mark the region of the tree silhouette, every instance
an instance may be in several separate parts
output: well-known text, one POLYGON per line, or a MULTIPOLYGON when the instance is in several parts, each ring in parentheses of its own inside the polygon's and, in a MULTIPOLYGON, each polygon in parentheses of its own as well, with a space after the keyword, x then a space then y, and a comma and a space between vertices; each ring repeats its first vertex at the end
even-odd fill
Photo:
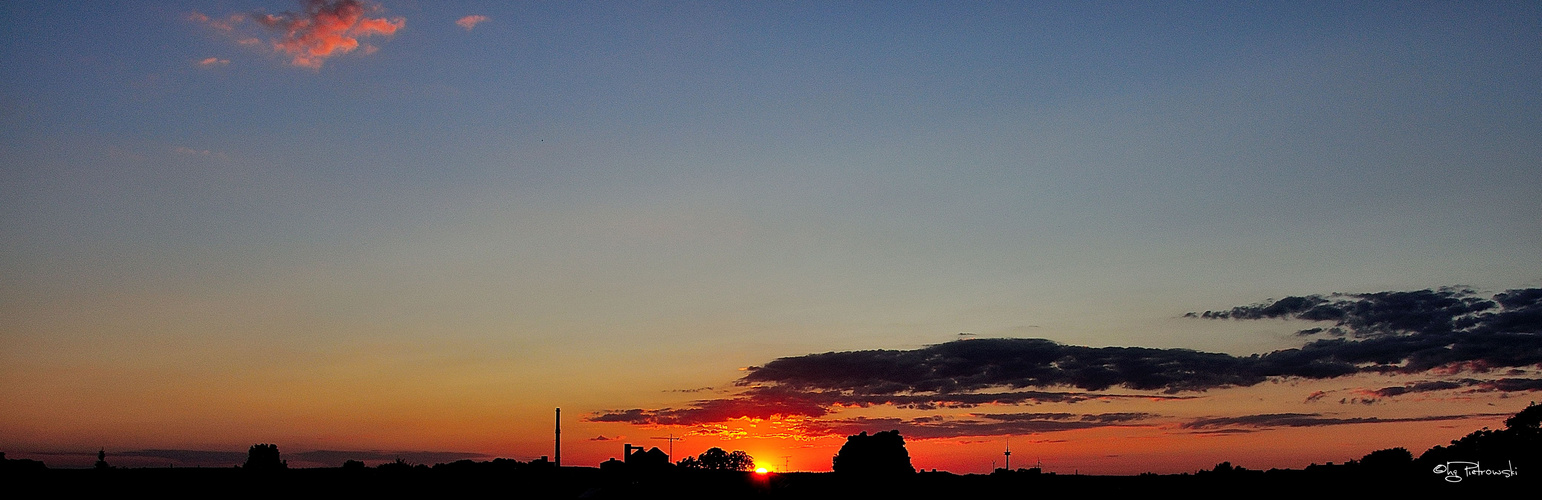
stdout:
POLYGON ((1427 471, 1431 466, 1452 461, 1465 461, 1486 462, 1489 467, 1502 468, 1515 463, 1535 463, 1542 460, 1542 405, 1532 404, 1506 420, 1506 428, 1499 430, 1484 429, 1475 431, 1460 439, 1451 441, 1451 446, 1435 446, 1423 453, 1416 462, 1427 471))
POLYGON ((754 459, 744 451, 736 450, 730 453, 720 448, 714 447, 695 457, 688 457, 681 460, 678 464, 681 468, 696 469, 749 471, 754 468, 754 459))
POLYGON ((427 465, 423 464, 416 464, 399 457, 393 461, 380 464, 376 466, 376 470, 389 471, 395 473, 400 473, 417 470, 425 470, 429 469, 427 465))
POLYGON ((746 471, 753 470, 755 466, 753 458, 745 452, 740 450, 736 450, 729 454, 725 467, 729 470, 746 471))
POLYGON ((894 475, 913 474, 915 471, 912 465, 902 437, 897 430, 889 430, 869 435, 864 431, 857 435, 849 436, 847 441, 833 458, 831 469, 838 473, 858 475, 894 475))
POLYGON ((1393 474, 1406 473, 1413 469, 1413 457, 1410 451, 1401 447, 1373 451, 1360 459, 1360 466, 1368 472, 1375 474, 1393 474))
POLYGON ((276 445, 272 444, 255 444, 249 450, 249 455, 242 468, 249 470, 281 470, 287 468, 287 461, 280 460, 280 454, 276 445))
POLYGON ((1542 433, 1542 407, 1533 402, 1520 412, 1506 420, 1507 429, 1519 437, 1526 437, 1535 438, 1542 433))

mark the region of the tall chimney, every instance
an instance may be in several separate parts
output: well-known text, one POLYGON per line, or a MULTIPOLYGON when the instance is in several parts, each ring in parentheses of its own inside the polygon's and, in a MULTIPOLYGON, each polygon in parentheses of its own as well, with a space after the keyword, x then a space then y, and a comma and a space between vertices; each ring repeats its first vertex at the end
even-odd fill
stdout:
POLYGON ((556 410, 555 442, 554 463, 556 467, 561 467, 561 434, 560 421, 561 411, 559 406, 556 410))

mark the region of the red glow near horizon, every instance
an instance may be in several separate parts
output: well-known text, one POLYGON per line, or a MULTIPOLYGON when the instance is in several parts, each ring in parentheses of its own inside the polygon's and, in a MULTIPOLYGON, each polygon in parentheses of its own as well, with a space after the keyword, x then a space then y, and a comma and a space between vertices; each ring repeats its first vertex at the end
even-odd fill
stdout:
MULTIPOLYGON (((1477 416, 1441 422, 1407 421, 1304 427, 1239 428, 1234 432, 1209 432, 1181 427, 1182 418, 1165 418, 1139 425, 1113 425, 1011 436, 1014 469, 1041 466, 1044 471, 1062 474, 1133 475, 1148 472, 1167 474, 1207 470, 1222 461, 1255 470, 1274 468, 1299 469, 1314 463, 1343 463, 1379 449, 1401 447, 1420 452, 1486 426, 1496 425, 1503 417, 1477 416)), ((737 419, 700 433, 682 432, 689 437, 675 446, 675 459, 692 456, 713 447, 745 451, 756 458, 756 467, 779 471, 829 472, 832 458, 846 441, 844 435, 789 432, 789 422, 737 419)), ((938 470, 962 474, 983 474, 1005 465, 1002 453, 1008 436, 925 437, 918 435, 904 435, 913 466, 920 471, 938 470)), ((1206 407, 1213 411, 1228 402, 1212 399, 1206 407)), ((864 430, 870 433, 886 430, 877 425, 864 430)))

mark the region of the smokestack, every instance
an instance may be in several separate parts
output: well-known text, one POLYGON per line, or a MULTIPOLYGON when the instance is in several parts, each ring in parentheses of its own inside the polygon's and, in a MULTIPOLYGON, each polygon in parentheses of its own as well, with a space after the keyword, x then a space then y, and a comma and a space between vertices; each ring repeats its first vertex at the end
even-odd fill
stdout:
POLYGON ((554 463, 556 467, 561 467, 561 435, 560 420, 561 412, 560 408, 556 408, 555 444, 554 463))

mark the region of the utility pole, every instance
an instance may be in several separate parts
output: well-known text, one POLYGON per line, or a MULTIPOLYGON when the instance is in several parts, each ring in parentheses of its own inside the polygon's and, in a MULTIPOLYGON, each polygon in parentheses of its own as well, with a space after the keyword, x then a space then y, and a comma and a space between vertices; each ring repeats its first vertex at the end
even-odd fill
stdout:
POLYGON ((561 439, 560 418, 561 412, 560 407, 556 409, 555 434, 555 438, 554 463, 556 467, 561 468, 561 439))

